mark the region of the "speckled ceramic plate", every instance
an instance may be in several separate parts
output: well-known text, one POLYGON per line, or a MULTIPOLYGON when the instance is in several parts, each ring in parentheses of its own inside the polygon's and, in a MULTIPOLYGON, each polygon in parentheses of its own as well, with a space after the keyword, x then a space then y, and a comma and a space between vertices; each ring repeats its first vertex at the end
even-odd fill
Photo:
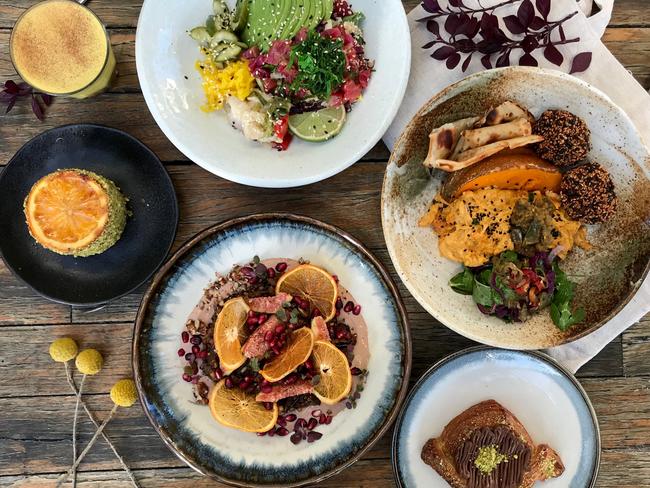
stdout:
POLYGON ((468 408, 482 401, 494 399, 512 412, 523 424, 536 444, 546 443, 558 452, 565 466, 565 472, 559 477, 539 484, 540 488, 590 488, 595 486, 599 465, 601 444, 598 424, 594 410, 584 390, 575 378, 551 358, 541 353, 509 351, 480 346, 462 351, 443 359, 424 374, 411 391, 397 420, 392 447, 393 469, 398 486, 405 488, 448 488, 449 484, 421 459, 420 454, 426 441, 441 434, 444 427, 455 417, 468 408))
POLYGON ((319 481, 337 473, 357 460, 386 430, 393 420, 406 393, 411 361, 411 344, 405 311, 394 284, 379 262, 354 238, 336 228, 309 218, 288 215, 266 214, 237 219, 209 228, 186 243, 159 272, 144 297, 136 321, 133 346, 133 364, 137 386, 145 413, 168 447, 193 468, 220 481, 239 486, 298 486, 319 481), (345 410, 334 417, 331 425, 322 426, 323 437, 316 443, 293 445, 287 437, 262 437, 224 427, 213 420, 207 407, 193 404, 190 384, 182 381, 182 365, 177 356, 178 339, 187 317, 216 272, 227 272, 235 264, 248 262, 255 255, 262 257, 304 258, 337 274, 341 282, 363 307, 368 329, 370 357, 367 382, 356 409, 345 410))
POLYGON ((397 271, 408 289, 423 307, 445 325, 468 338, 490 345, 515 349, 540 349, 559 345, 587 335, 614 317, 635 294, 648 272, 650 257, 650 156, 632 122, 605 94, 576 78, 559 72, 532 68, 512 67, 476 73, 447 88, 430 100, 414 117, 396 143, 385 176, 382 194, 382 222, 388 249, 397 271), (588 157, 600 163, 611 173, 619 200, 619 208, 614 218, 599 226, 590 226, 589 239, 594 247, 589 251, 573 250, 562 266, 577 284, 576 305, 584 307, 587 315, 584 323, 563 333, 555 327, 547 313, 539 314, 525 323, 507 324, 496 318, 482 315, 471 299, 455 293, 448 285, 449 279, 462 269, 460 265, 439 255, 437 238, 431 229, 417 227, 417 221, 426 212, 443 181, 439 171, 432 179, 422 165, 428 149, 428 135, 433 128, 448 122, 481 113, 506 100, 513 100, 527 107, 538 117, 545 109, 566 109, 583 118, 591 130, 593 147, 588 157))

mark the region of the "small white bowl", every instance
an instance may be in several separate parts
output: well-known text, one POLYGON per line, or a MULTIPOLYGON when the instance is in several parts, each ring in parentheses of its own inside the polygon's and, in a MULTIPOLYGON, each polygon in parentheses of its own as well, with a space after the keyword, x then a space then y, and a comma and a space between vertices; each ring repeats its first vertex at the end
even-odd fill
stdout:
POLYGON ((354 107, 341 134, 325 143, 310 143, 294 139, 288 151, 278 152, 265 145, 247 140, 232 128, 223 113, 204 113, 200 109, 204 99, 200 76, 194 64, 201 57, 196 42, 189 37, 187 30, 203 23, 212 10, 212 0, 198 0, 189 3, 182 0, 168 0, 164 3, 146 0, 141 8, 136 37, 136 60, 139 82, 148 107, 157 123, 173 144, 190 159, 208 171, 235 182, 258 187, 295 187, 323 180, 344 170, 362 157, 380 140, 395 116, 403 98, 410 73, 410 34, 403 4, 398 0, 355 0, 352 6, 366 16, 364 27, 367 57, 375 60, 375 71, 362 99, 354 107))

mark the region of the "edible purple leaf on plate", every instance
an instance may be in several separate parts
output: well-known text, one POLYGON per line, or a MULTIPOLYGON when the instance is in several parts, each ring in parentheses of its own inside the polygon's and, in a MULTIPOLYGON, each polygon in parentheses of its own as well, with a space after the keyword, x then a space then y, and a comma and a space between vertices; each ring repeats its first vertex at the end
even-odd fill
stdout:
POLYGON ((557 66, 561 66, 564 60, 564 56, 554 45, 550 44, 544 49, 543 53, 546 59, 557 66))
POLYGON ((526 28, 530 25, 534 18, 535 14, 535 8, 531 0, 523 0, 517 12, 517 16, 521 24, 526 28))
POLYGON ((586 71, 589 67, 591 63, 592 59, 592 52, 584 52, 577 55, 573 58, 570 74, 572 74, 586 71))
POLYGON ((460 54, 454 52, 447 58, 446 63, 447 68, 451 70, 455 68, 459 63, 461 59, 461 58, 460 54))
POLYGON ((536 3, 537 9, 544 19, 547 19, 550 12, 551 4, 551 0, 536 0, 536 3))
POLYGON ((522 24, 519 19, 516 15, 511 15, 504 17, 504 23, 508 30, 513 34, 521 34, 525 32, 526 28, 522 24))
POLYGON ((529 53, 524 53, 519 60, 519 64, 523 66, 528 66, 537 67, 538 63, 536 59, 529 53))

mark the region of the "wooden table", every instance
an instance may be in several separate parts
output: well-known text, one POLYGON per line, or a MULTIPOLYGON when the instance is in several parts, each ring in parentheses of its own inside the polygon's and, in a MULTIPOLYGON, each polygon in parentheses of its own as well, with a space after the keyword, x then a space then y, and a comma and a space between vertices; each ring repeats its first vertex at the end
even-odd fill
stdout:
MULTIPOLYGON (((200 230, 219 221, 264 210, 288 211, 308 215, 342 227, 363 241, 393 271, 382 236, 379 205, 381 182, 389 151, 381 143, 353 167, 324 183, 293 190, 261 190, 244 187, 215 177, 188 161, 165 137, 151 118, 137 84, 134 51, 134 36, 141 2, 137 0, 93 0, 92 7, 108 26, 119 63, 120 76, 114 90, 88 101, 56 100, 43 123, 36 121, 26 103, 21 103, 8 115, 0 116, 0 164, 5 164, 22 144, 45 129, 72 122, 93 122, 120 128, 143 140, 164 161, 175 184, 180 204, 180 224, 175 247, 200 230)), ((107 360, 102 373, 86 381, 88 406, 103 419, 112 405, 106 393, 117 379, 131 375, 130 348, 133 321, 144 288, 95 313, 86 314, 42 299, 14 277, 0 261, 0 486, 25 487, 52 486, 55 476, 69 468, 71 452, 71 429, 74 401, 65 380, 63 368, 53 364, 47 353, 48 344, 57 336, 72 335, 82 347, 98 348, 107 360)), ((650 315, 623 334, 577 374, 593 401, 601 426, 603 454, 598 487, 650 487, 650 315)), ((120 412, 107 430, 144 487, 198 487, 219 485, 196 474, 166 449, 138 406, 120 412)), ((605 43, 646 88, 650 88, 650 9, 646 0, 617 0, 605 43)), ((395 274, 410 317, 414 342, 413 380, 437 360, 472 343, 447 329, 426 313, 407 292, 395 274)), ((364 458, 340 475, 325 482, 322 486, 375 488, 394 486, 390 463, 390 437, 388 433, 364 458)), ((100 440, 83 462, 79 479, 82 484, 109 488, 130 486, 108 446, 100 440)), ((9 58, 8 42, 13 21, 36 0, 0 0, 0 81, 17 78, 9 58)), ((94 429, 85 416, 81 414, 80 443, 85 446, 94 429)), ((418 0, 406 0, 407 10, 416 5, 418 0)))

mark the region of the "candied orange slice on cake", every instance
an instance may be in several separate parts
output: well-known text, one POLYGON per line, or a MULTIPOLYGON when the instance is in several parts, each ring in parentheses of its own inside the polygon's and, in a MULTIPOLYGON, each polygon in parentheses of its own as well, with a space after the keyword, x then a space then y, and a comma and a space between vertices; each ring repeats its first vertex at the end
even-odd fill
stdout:
POLYGON ((352 377, 347 357, 335 346, 329 342, 323 341, 318 341, 313 344, 312 357, 317 374, 321 377, 319 383, 314 386, 314 394, 320 399, 322 403, 330 405, 336 404, 346 397, 350 392, 352 384, 352 377))
POLYGON ((226 388, 224 379, 214 386, 208 397, 211 414, 218 422, 226 426, 247 432, 265 432, 274 427, 277 421, 279 411, 277 403, 273 403, 273 408, 269 410, 265 408, 264 404, 256 401, 254 394, 250 394, 237 388, 226 388))
POLYGON ((314 342, 313 334, 309 328, 304 327, 294 331, 290 334, 286 348, 277 356, 267 363, 260 373, 268 382, 276 382, 280 380, 291 373, 308 359, 311 353, 314 342))
POLYGON ((48 175, 39 180, 32 188, 25 201, 25 213, 29 230, 34 239, 46 248, 62 254, 72 254, 89 246, 103 233, 109 220, 109 195, 100 182, 88 175, 74 170, 63 170, 48 175))
POLYGON ((323 269, 310 264, 305 264, 297 267, 283 275, 279 279, 276 285, 276 294, 283 293, 287 293, 293 296, 298 296, 308 301, 312 309, 317 309, 323 316, 326 323, 333 318, 335 314, 335 305, 338 294, 338 289, 337 284, 332 275, 323 269))
POLYGON ((244 298, 238 297, 227 301, 218 315, 214 330, 214 342, 222 370, 227 374, 235 370, 245 363, 246 358, 242 352, 242 343, 244 339, 244 328, 249 310, 249 308, 244 298))

